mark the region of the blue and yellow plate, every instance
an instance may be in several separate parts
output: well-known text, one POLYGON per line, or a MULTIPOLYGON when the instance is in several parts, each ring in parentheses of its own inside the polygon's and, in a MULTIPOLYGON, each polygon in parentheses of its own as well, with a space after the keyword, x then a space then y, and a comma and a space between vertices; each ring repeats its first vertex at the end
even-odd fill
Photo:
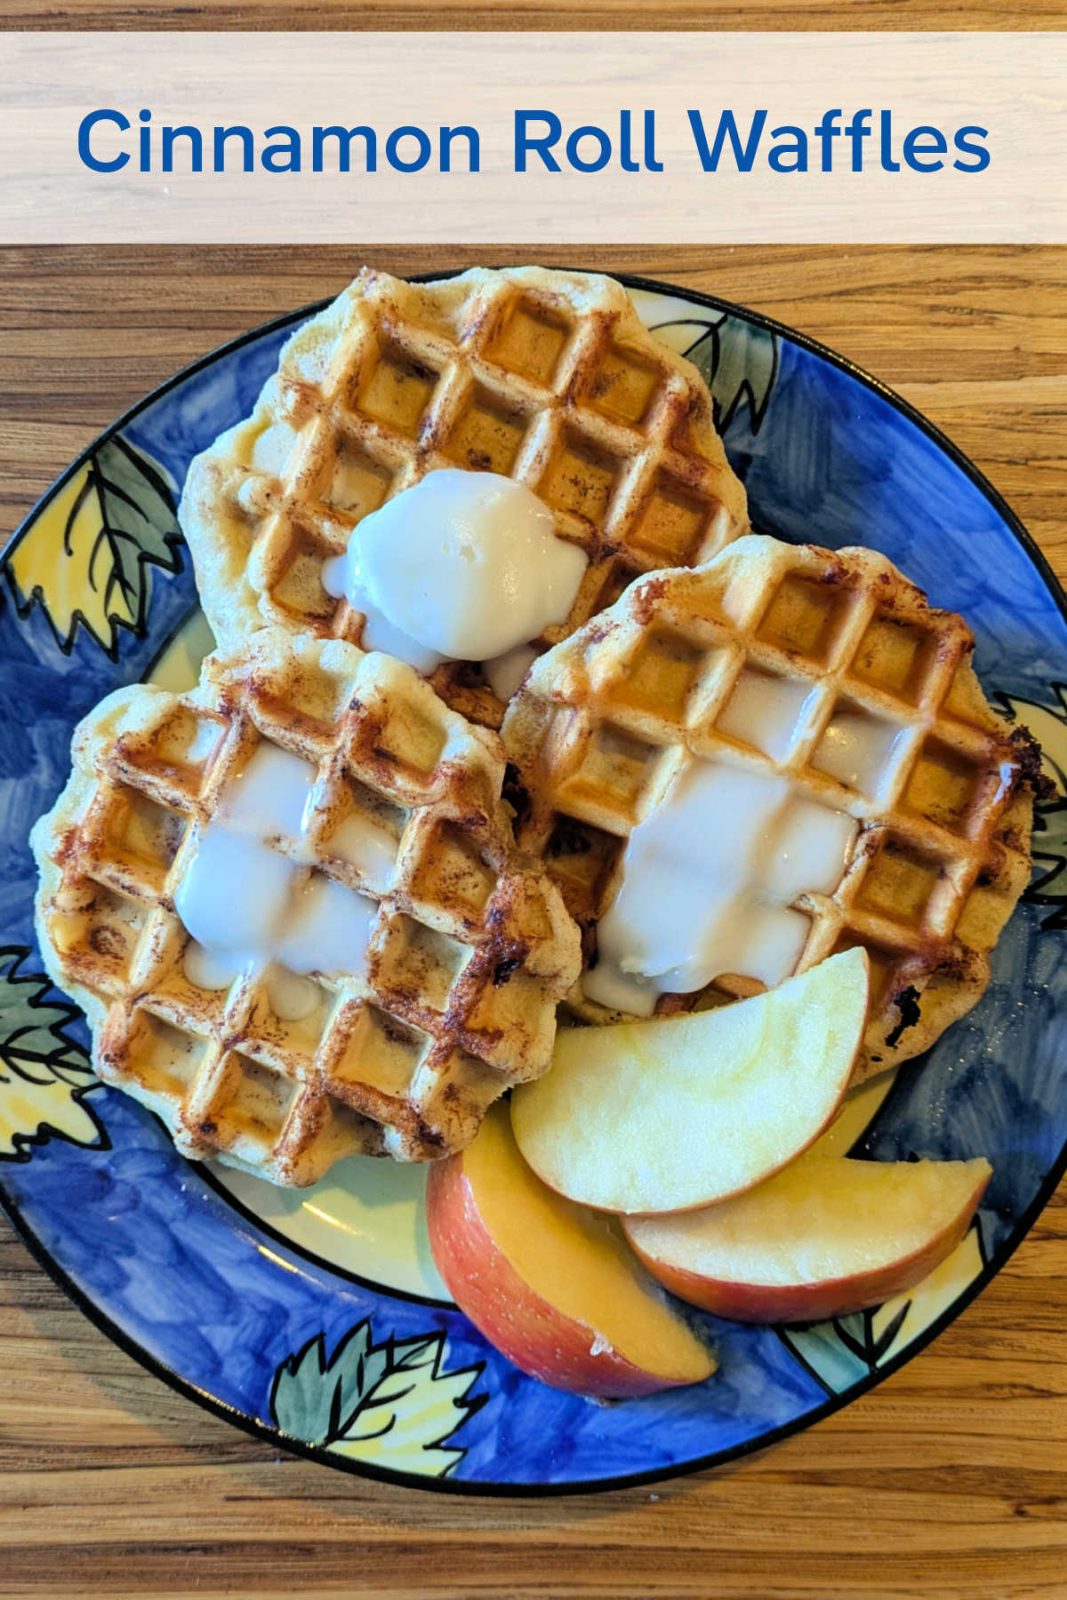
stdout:
POLYGON ((173 1386, 246 1429, 333 1466, 413 1486, 492 1494, 590 1491, 721 1463, 828 1415, 917 1353, 989 1280, 1023 1238, 1067 1163, 1067 635, 1064 596, 1014 516, 965 458, 902 401, 825 349, 734 306, 634 279, 629 285, 642 316, 665 343, 688 354, 710 379, 732 462, 746 482, 756 529, 831 546, 866 542, 887 554, 941 606, 962 612, 977 635, 977 668, 991 702, 1040 738, 1057 797, 1038 808, 1034 880, 995 953, 992 985, 981 1004, 891 1084, 870 1084, 846 1110, 855 1152, 882 1159, 989 1156, 996 1172, 975 1227, 950 1259, 916 1290, 871 1312, 801 1329, 751 1328, 705 1318, 722 1366, 706 1385, 624 1403, 597 1406, 526 1379, 491 1349, 451 1304, 429 1256, 422 1212, 423 1171, 352 1158, 310 1192, 278 1193, 255 1179, 186 1164, 151 1114, 92 1078, 81 1017, 44 979, 33 937, 29 828, 65 781, 73 725, 109 689, 144 678, 184 688, 210 644, 173 508, 190 458, 250 410, 285 337, 315 306, 239 339, 180 374, 118 421, 60 478, 12 539, 5 554, 0 611, 0 883, 6 944, 0 952, 0 1202, 47 1269, 115 1340, 173 1386))

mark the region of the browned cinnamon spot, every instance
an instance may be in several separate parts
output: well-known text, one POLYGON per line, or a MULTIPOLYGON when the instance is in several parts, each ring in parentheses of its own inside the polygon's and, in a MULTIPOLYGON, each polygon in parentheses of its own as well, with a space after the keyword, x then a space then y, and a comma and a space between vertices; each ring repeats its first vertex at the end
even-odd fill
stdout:
POLYGON ((97 925, 88 931, 88 943, 96 954, 104 957, 118 959, 126 953, 126 944, 124 938, 115 930, 105 925, 97 925))
POLYGON ((79 852, 79 832, 77 828, 71 828, 63 831, 60 836, 54 856, 57 865, 64 866, 71 858, 76 858, 79 852))
POLYGON ((667 587, 666 578, 654 576, 641 584, 635 592, 633 609, 636 621, 644 626, 651 621, 667 587))

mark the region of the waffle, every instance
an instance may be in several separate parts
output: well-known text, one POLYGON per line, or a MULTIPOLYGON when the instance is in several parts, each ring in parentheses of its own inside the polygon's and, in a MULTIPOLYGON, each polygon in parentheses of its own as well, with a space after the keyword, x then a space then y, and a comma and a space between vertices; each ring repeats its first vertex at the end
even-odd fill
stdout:
MULTIPOLYGON (((1033 798, 1039 753, 1024 732, 1009 732, 987 705, 972 667, 973 639, 961 618, 936 609, 883 557, 867 549, 822 550, 749 535, 697 570, 665 572, 636 582, 611 609, 539 659, 509 708, 502 735, 520 776, 512 794, 520 843, 543 858, 586 933, 588 961, 595 962, 595 925, 615 897, 627 837, 690 758, 788 778, 791 792, 854 817, 859 828, 836 892, 802 895, 792 903, 810 922, 797 971, 838 950, 861 944, 872 958, 872 1002, 857 1078, 873 1075, 920 1053, 979 999, 989 979, 989 953, 1028 881, 1033 798), (769 755, 750 741, 773 742, 739 711, 767 673, 806 707, 788 747, 769 755), (855 718, 880 758, 859 789, 828 771, 842 718, 855 718)), ((761 986, 743 972, 723 976, 697 994, 659 997, 658 1012, 711 1005, 758 991, 761 986)), ((575 990, 571 1004, 588 1020, 607 1021, 610 1014, 575 990)))
MULTIPOLYGON (((179 515, 193 555, 202 603, 219 642, 234 649, 264 623, 359 642, 364 617, 322 587, 323 562, 343 551, 360 519, 432 469, 455 466, 512 476, 533 488, 554 512, 558 534, 585 549, 591 562, 568 618, 532 642, 539 649, 559 641, 612 601, 639 572, 705 560, 747 526, 745 495, 713 426, 711 396, 695 368, 651 339, 621 285, 606 277, 529 268, 479 270, 419 287, 366 268, 334 302, 291 336, 250 417, 222 435, 190 467, 179 515)), ((443 666, 431 681, 451 706, 478 723, 498 727, 504 709, 475 665, 443 666)))
POLYGON ((237 657, 209 656, 197 689, 180 697, 143 684, 114 692, 88 715, 74 737, 72 778, 50 814, 37 824, 31 838, 41 875, 36 919, 45 962, 54 981, 76 998, 90 1020, 99 1075, 157 1112, 188 1157, 212 1157, 283 1184, 307 1185, 349 1153, 386 1154, 405 1161, 436 1158, 470 1142, 485 1110, 510 1084, 536 1077, 550 1064, 557 1004, 580 972, 579 934, 540 867, 518 862, 500 793, 504 770, 498 739, 452 713, 410 668, 347 643, 264 630, 237 657), (207 822, 218 814, 225 787, 264 740, 306 759, 317 771, 303 853, 281 836, 270 846, 290 855, 377 902, 364 976, 315 976, 311 1015, 288 1022, 272 1008, 269 966, 250 970, 218 994, 191 984, 184 969, 189 936, 175 912, 175 893, 207 822), (355 817, 395 840, 395 857, 363 873, 335 852, 336 831, 355 817))

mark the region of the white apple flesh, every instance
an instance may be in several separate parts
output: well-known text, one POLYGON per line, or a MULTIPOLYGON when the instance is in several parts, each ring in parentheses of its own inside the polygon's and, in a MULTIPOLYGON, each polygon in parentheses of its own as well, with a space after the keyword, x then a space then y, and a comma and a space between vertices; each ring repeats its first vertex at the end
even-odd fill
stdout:
POLYGON ((845 1093, 862 1040, 868 1002, 869 966, 864 950, 853 948, 834 956, 767 993, 720 1009, 639 1023, 560 1031, 551 1070, 541 1079, 518 1089, 512 1097, 512 1122, 520 1151, 541 1179, 560 1194, 595 1208, 625 1214, 670 1213, 704 1206, 754 1186, 797 1157, 829 1124, 845 1093))

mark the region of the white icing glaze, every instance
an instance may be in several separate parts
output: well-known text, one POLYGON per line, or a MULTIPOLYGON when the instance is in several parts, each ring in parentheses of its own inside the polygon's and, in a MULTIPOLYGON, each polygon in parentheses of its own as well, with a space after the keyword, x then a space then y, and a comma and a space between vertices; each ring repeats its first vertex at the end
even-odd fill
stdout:
POLYGON ((717 727, 730 736, 744 741, 778 761, 783 760, 806 720, 809 699, 814 701, 810 684, 747 669, 741 673, 717 722, 717 727))
POLYGON ((385 825, 363 812, 354 812, 345 818, 329 836, 328 849, 358 871, 370 887, 383 892, 390 878, 398 847, 398 840, 385 825))
POLYGON ((258 951, 284 916, 290 900, 293 879, 298 869, 287 859, 253 837, 234 832, 221 822, 210 823, 200 832, 195 856, 175 893, 175 909, 191 936, 210 954, 231 956, 241 966, 258 951))
POLYGON ((277 960, 295 973, 355 973, 362 970, 371 928, 377 909, 375 902, 343 885, 320 874, 315 874, 300 885, 290 902, 286 919, 275 937, 274 953, 277 960))
POLYGON ((870 797, 877 795, 884 775, 893 755, 896 742, 901 735, 895 726, 864 713, 839 710, 834 714, 821 739, 813 764, 819 770, 870 797))
MULTIPOLYGON (((271 968, 267 989, 276 1015, 291 1021, 306 1015, 319 1004, 319 990, 306 979, 311 972, 333 977, 361 972, 377 905, 369 898, 296 862, 311 860, 306 837, 315 769, 306 761, 264 742, 222 795, 217 818, 200 830, 196 851, 175 893, 175 910, 192 938, 185 951, 184 970, 191 983, 208 990, 227 988, 239 971, 271 968), (295 860, 271 846, 284 839, 295 860)), ((380 864, 383 845, 379 843, 375 864, 380 864)))
POLYGON ((509 651, 484 663, 485 676, 493 692, 503 701, 510 701, 537 656, 537 651, 527 644, 519 644, 509 651))
POLYGON ((241 971, 240 961, 233 956, 207 950, 193 939, 186 948, 184 959, 184 971, 190 982, 199 988, 210 991, 220 991, 228 989, 241 971))
POLYGON ((660 804, 635 827, 627 843, 616 897, 598 925, 598 963, 582 981, 588 998, 639 1015, 650 1015, 660 993, 693 993, 725 973, 749 976, 772 987, 794 971, 801 957, 809 928, 809 919, 789 906, 803 892, 832 893, 841 878, 858 828, 852 818, 795 794, 789 780, 778 775, 747 771, 718 762, 693 760, 678 773, 660 804))
POLYGON ((344 597, 367 618, 363 644, 394 655, 427 674, 444 660, 493 662, 534 638, 549 624, 566 618, 588 563, 585 553, 555 534, 552 513, 527 486, 500 475, 447 468, 432 472, 388 501, 359 524, 344 555, 326 563, 323 580, 328 593, 344 597))
POLYGON ((775 831, 772 849, 768 852, 759 881, 761 889, 783 903, 790 903, 804 893, 832 894, 839 884, 859 827, 852 817, 796 794, 787 805, 779 826, 775 831))
POLYGON ((277 837, 295 841, 301 837, 304 829, 305 814, 316 772, 309 762, 265 740, 257 746, 249 760, 225 791, 217 815, 218 821, 231 831, 261 839, 277 837))

